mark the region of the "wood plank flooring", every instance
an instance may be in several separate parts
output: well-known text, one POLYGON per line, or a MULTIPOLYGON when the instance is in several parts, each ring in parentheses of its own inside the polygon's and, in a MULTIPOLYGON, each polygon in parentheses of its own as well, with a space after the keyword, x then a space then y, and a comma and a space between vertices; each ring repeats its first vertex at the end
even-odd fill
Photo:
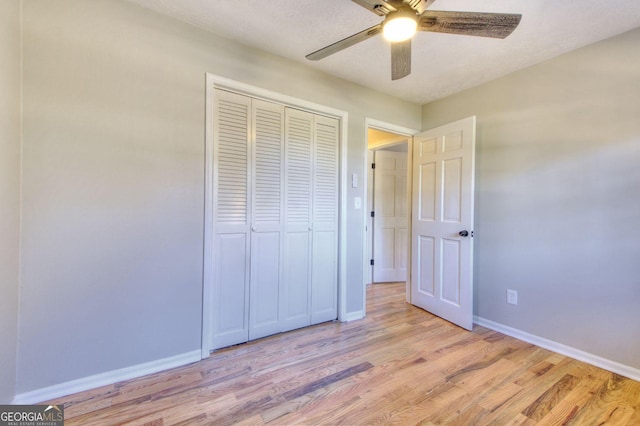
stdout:
POLYGON ((367 290, 367 319, 347 323, 327 323, 214 352, 209 359, 176 369, 69 396, 52 402, 65 404, 66 425, 175 425, 259 425, 263 424, 352 425, 392 424, 397 425, 606 425, 640 425, 640 383, 478 326, 470 333, 404 302, 404 284, 377 284, 367 290))

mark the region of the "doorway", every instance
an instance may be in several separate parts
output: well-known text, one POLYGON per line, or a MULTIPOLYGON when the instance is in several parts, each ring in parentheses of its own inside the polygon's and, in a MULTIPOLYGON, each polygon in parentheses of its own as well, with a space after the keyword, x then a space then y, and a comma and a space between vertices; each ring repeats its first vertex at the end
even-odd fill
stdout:
POLYGON ((387 124, 376 123, 367 125, 367 167, 366 206, 365 263, 364 279, 365 284, 392 282, 407 282, 409 260, 409 218, 410 170, 411 135, 416 132, 406 129, 399 129, 387 124))
MULTIPOLYGON (((473 116, 420 133, 396 131, 393 126, 373 124, 371 120, 367 120, 367 130, 381 130, 388 134, 406 136, 408 145, 408 174, 407 189, 411 195, 407 197, 411 219, 407 229, 411 245, 407 250, 409 254, 406 286, 406 301, 471 331, 473 324, 473 211, 476 118, 473 116)), ((365 219, 367 224, 365 238, 365 259, 369 259, 375 246, 373 235, 375 224, 367 215, 365 219)), ((372 135, 372 146, 367 142, 368 151, 395 145, 401 141, 385 139, 377 145, 372 135)), ((373 186, 367 185, 367 205, 371 210, 376 178, 370 175, 367 182, 373 182, 373 186)), ((371 265, 366 263, 364 284, 376 282, 371 265)), ((366 285, 363 285, 366 309, 366 285)), ((368 159, 375 155, 369 151, 368 159)))

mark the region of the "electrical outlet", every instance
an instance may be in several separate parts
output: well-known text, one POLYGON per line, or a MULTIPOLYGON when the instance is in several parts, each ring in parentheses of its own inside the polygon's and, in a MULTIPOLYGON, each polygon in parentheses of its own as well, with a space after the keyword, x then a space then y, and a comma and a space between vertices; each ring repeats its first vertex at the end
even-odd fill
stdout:
POLYGON ((516 290, 507 289, 507 303, 515 305, 518 305, 518 294, 516 290))

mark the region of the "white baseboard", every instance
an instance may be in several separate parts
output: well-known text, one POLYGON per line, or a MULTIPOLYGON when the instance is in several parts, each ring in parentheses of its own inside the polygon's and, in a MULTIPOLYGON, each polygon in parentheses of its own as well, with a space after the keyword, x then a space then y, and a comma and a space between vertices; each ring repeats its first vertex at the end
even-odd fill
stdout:
POLYGON ((356 312, 352 312, 345 314, 346 315, 339 320, 342 322, 348 322, 363 319, 365 316, 363 311, 354 311, 356 312))
POLYGON ((14 397, 12 404, 34 404, 107 385, 113 384, 122 381, 131 379, 196 362, 201 360, 201 351, 197 350, 182 354, 124 368, 94 375, 19 394, 14 397))
POLYGON ((555 352, 584 362, 595 366, 629 378, 640 382, 640 370, 581 350, 547 339, 480 317, 474 315, 474 323, 479 325, 515 338, 555 352))

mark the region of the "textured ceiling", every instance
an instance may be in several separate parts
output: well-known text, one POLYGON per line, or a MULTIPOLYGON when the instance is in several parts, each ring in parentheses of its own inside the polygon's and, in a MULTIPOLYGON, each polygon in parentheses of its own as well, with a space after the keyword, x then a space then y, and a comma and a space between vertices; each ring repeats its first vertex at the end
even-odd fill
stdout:
POLYGON ((388 45, 380 35, 316 62, 306 60, 305 55, 380 22, 381 18, 349 0, 128 0, 135 3, 237 41, 305 64, 328 73, 407 100, 422 104, 480 84, 564 53, 640 26, 640 0, 437 0, 429 9, 439 10, 518 13, 523 15, 521 23, 511 36, 504 40, 435 33, 418 33, 413 41, 412 75, 393 82, 390 76, 390 54, 388 45))

